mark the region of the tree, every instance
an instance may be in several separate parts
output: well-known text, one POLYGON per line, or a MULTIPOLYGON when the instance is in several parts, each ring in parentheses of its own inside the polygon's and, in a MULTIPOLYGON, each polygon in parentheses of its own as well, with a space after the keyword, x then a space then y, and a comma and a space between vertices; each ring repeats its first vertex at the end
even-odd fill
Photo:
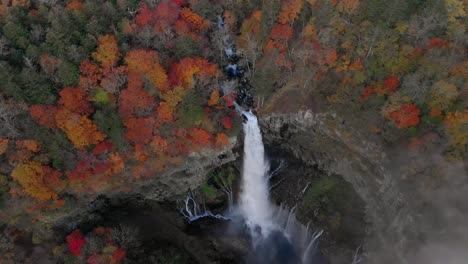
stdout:
POLYGON ((448 113, 444 120, 446 134, 449 136, 452 146, 454 146, 455 150, 460 153, 461 158, 464 152, 466 156, 466 149, 468 145, 468 135, 466 125, 468 122, 468 112, 466 109, 463 113, 458 111, 448 113))
POLYGON ((1 122, 0 131, 0 135, 6 137, 15 138, 19 133, 16 127, 16 116, 19 114, 23 104, 16 104, 11 99, 7 101, 0 97, 0 124, 1 122))
POLYGON ((398 87, 399 87, 400 83, 399 79, 395 76, 390 76, 384 80, 383 84, 387 93, 390 94, 394 93, 398 87))
POLYGON ((233 122, 231 118, 227 116, 226 116, 222 118, 221 121, 222 124, 225 129, 230 130, 232 128, 233 122))
POLYGON ((169 104, 166 102, 160 102, 158 107, 156 111, 159 121, 163 123, 172 122, 174 121, 173 111, 169 104))
POLYGON ((119 112, 124 119, 134 116, 148 115, 148 114, 152 113, 155 103, 155 98, 143 90, 143 80, 139 74, 130 73, 128 76, 128 88, 121 91, 119 98, 119 112))
POLYGON ((119 59, 120 55, 119 49, 117 43, 115 36, 111 35, 105 35, 98 38, 98 46, 97 51, 92 53, 93 59, 101 64, 104 69, 108 69, 114 67, 117 63, 119 59))
POLYGON ((456 86, 444 80, 441 80, 433 84, 428 102, 428 106, 432 109, 435 109, 443 111, 445 110, 454 102, 458 95, 458 92, 456 86))
POLYGON ((220 97, 219 92, 219 90, 214 90, 211 94, 208 103, 209 106, 215 106, 219 104, 220 97))
POLYGON ((92 62, 89 60, 84 60, 80 65, 80 72, 81 74, 79 80, 79 86, 84 89, 88 90, 89 89, 97 88, 99 86, 99 82, 102 78, 102 75, 100 67, 96 64, 92 62))
POLYGON ((419 116, 421 112, 414 104, 403 104, 400 108, 399 110, 391 112, 389 116, 390 118, 396 122, 397 129, 398 128, 405 128, 415 126, 419 124, 420 120, 419 116))
POLYGON ((86 240, 83 236, 83 235, 79 229, 78 229, 74 231, 66 237, 66 240, 68 244, 69 249, 72 254, 76 256, 80 256, 82 253, 81 251, 83 247, 86 243, 86 240))
POLYGON ((373 87, 369 86, 365 87, 360 97, 359 98, 360 102, 362 103, 367 100, 367 98, 371 96, 375 91, 373 87))
POLYGON ((71 183, 78 182, 86 182, 93 175, 92 170, 92 163, 91 159, 87 158, 84 158, 79 160, 76 164, 74 169, 70 171, 69 170, 66 174, 71 183))
POLYGON ((206 28, 208 24, 201 16, 195 13, 191 10, 190 9, 185 7, 180 11, 180 15, 182 19, 190 25, 193 29, 198 31, 202 30, 206 28))
POLYGON ((17 140, 15 143, 16 147, 19 148, 23 148, 34 153, 36 153, 40 151, 41 150, 41 146, 39 142, 35 140, 17 140))
POLYGON ((89 114, 93 112, 93 109, 90 102, 91 98, 84 89, 80 88, 76 88, 66 87, 59 92, 60 98, 58 102, 62 105, 67 109, 75 113, 82 114, 89 114))
POLYGON ((125 133, 125 138, 129 141, 136 144, 148 144, 153 137, 153 131, 155 123, 155 117, 147 117, 145 118, 129 118, 124 121, 124 125, 126 126, 127 130, 126 135, 125 133))
POLYGON ((148 77, 152 84, 160 91, 166 91, 168 88, 168 77, 165 70, 162 66, 158 64, 154 64, 147 74, 148 77))
POLYGON ((191 88, 194 83, 194 76, 197 75, 201 79, 216 76, 218 72, 217 65, 213 63, 211 63, 207 60, 203 58, 198 57, 196 58, 185 58, 180 61, 172 66, 170 72, 169 77, 174 86, 182 85, 182 86, 191 88))
POLYGON ((282 41, 286 41, 292 38, 293 34, 293 30, 291 26, 286 24, 275 24, 271 30, 271 32, 270 34, 272 39, 282 41))
POLYGON ((163 99, 172 109, 176 109, 177 105, 182 101, 186 93, 186 90, 181 86, 176 86, 176 87, 160 95, 161 99, 163 99))
POLYGON ((216 137, 216 145, 221 146, 225 146, 229 144, 229 138, 226 134, 222 133, 218 133, 216 137))
POLYGON ((291 23, 295 21, 299 16, 299 14, 302 8, 304 0, 285 0, 287 1, 283 1, 283 2, 278 18, 279 23, 284 24, 291 23))
POLYGON ((357 10, 359 6, 360 2, 359 0, 340 0, 337 4, 337 10, 343 13, 350 15, 354 14, 357 10))
POLYGON ((79 0, 73 0, 69 2, 65 7, 66 9, 80 11, 83 9, 84 5, 84 3, 83 3, 79 0))
POLYGON ((152 140, 150 145, 154 152, 158 154, 161 154, 167 151, 168 145, 167 141, 161 137, 159 136, 155 136, 152 140))
POLYGON ((95 155, 99 155, 104 153, 111 152, 115 150, 114 144, 112 142, 108 141, 104 141, 96 145, 93 151, 94 156, 95 155))
POLYGON ((35 162, 19 163, 13 170, 11 175, 14 180, 18 181, 25 190, 26 193, 32 197, 40 201, 53 200, 57 199, 58 195, 53 189, 53 187, 57 187, 60 183, 60 177, 61 173, 53 170, 49 167, 43 166, 39 163, 35 162))
POLYGON ((124 260, 126 256, 126 254, 124 250, 121 248, 119 247, 118 246, 112 254, 111 257, 111 264, 115 264, 120 262, 124 260))
POLYGON ((3 155, 6 151, 8 147, 9 140, 4 138, 0 138, 0 155, 3 155))
POLYGON ((138 26, 142 27, 147 25, 151 23, 153 20, 154 19, 153 14, 151 10, 147 4, 143 1, 141 3, 140 1, 139 12, 137 16, 136 14, 135 20, 138 26))
POLYGON ((156 7, 154 11, 153 16, 157 18, 155 28, 159 29, 160 30, 168 27, 176 21, 179 16, 179 4, 174 1, 164 1, 159 3, 156 7))
POLYGON ((206 146, 210 144, 211 140, 211 135, 206 131, 202 129, 198 128, 192 128, 189 132, 189 139, 196 144, 202 146, 206 146))
POLYGON ((61 63, 61 60, 48 54, 43 54, 40 56, 39 63, 40 65, 42 70, 49 78, 53 78, 56 73, 57 70, 61 63))
POLYGON ((128 72, 141 73, 148 73, 153 68, 154 64, 159 64, 160 59, 158 53, 153 50, 146 50, 138 49, 136 50, 132 50, 125 56, 125 61, 128 67, 128 72))
POLYGON ((65 108, 62 108, 57 111, 55 118, 58 128, 62 129, 73 144, 77 148, 82 148, 91 145, 99 143, 105 139, 106 135, 99 131, 97 127, 87 116, 74 113, 69 110, 65 108))

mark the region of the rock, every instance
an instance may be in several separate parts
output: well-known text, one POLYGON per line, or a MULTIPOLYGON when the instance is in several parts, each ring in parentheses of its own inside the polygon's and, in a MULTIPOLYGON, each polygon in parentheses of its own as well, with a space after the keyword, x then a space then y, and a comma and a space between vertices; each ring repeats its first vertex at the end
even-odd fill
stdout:
POLYGON ((384 249, 392 257, 388 263, 401 263, 404 258, 403 251, 408 242, 407 229, 416 229, 415 216, 407 199, 404 192, 399 188, 396 177, 387 166, 385 158, 387 156, 381 144, 363 131, 349 126, 335 113, 313 113, 308 111, 293 114, 273 115, 261 118, 260 122, 266 144, 275 145, 285 151, 292 153, 295 157, 312 166, 316 166, 321 170, 331 175, 335 174, 340 175, 350 183, 366 204, 366 216, 371 224, 365 248, 369 255, 370 263, 383 263, 379 251, 384 249))

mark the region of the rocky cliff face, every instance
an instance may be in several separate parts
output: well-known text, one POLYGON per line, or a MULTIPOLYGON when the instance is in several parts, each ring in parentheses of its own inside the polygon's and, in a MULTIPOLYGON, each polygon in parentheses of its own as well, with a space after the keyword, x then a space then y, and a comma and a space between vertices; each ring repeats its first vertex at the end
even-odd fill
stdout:
POLYGON ((350 183, 366 204, 366 215, 372 227, 369 231, 365 249, 369 255, 370 263, 403 263, 404 251, 408 241, 407 230, 413 230, 415 225, 413 212, 410 208, 410 204, 404 192, 399 186, 398 177, 392 174, 386 161, 387 154, 378 141, 367 134, 346 124, 345 120, 334 113, 323 113, 317 114, 308 111, 291 114, 271 115, 260 119, 265 142, 279 147, 285 151, 289 152, 307 164, 317 166, 321 170, 327 173, 340 175, 350 183), (386 255, 381 253, 382 248, 386 255))
POLYGON ((153 178, 142 181, 131 186, 127 186, 130 191, 124 192, 117 190, 95 197, 91 197, 86 200, 76 202, 74 207, 67 211, 62 211, 55 213, 50 213, 42 219, 45 224, 55 226, 59 226, 68 230, 72 230, 82 223, 92 221, 100 221, 92 219, 98 218, 104 207, 108 206, 106 200, 110 199, 123 200, 122 197, 130 198, 135 197, 139 199, 154 202, 174 201, 184 195, 190 190, 194 190, 201 186, 210 170, 236 160, 239 156, 233 150, 237 143, 237 138, 231 138, 229 145, 222 149, 205 149, 198 152, 190 153, 188 157, 184 159, 183 163, 171 170, 167 170, 162 174, 158 175, 153 178))
POLYGON ((186 193, 190 190, 194 190, 200 186, 206 179, 206 176, 209 171, 214 168, 219 167, 227 163, 232 162, 238 158, 238 154, 234 153, 233 149, 237 143, 237 138, 231 138, 229 145, 222 149, 205 149, 199 152, 190 153, 188 157, 182 165, 171 171, 169 171, 149 182, 144 182, 138 187, 134 189, 134 193, 144 194, 145 198, 157 201, 162 201, 176 197, 186 193))

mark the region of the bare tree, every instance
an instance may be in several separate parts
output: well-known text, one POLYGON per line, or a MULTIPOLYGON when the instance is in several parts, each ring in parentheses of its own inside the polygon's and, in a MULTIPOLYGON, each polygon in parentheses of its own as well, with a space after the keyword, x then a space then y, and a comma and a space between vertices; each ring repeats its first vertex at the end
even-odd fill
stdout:
POLYGON ((247 35, 247 44, 246 49, 244 53, 247 57, 248 61, 252 64, 252 68, 251 70, 249 66, 250 73, 250 76, 254 76, 255 72, 256 62, 258 57, 261 56, 262 52, 260 48, 256 38, 255 38, 251 34, 247 35))
POLYGON ((431 10, 425 10, 422 14, 413 16, 409 23, 409 28, 408 32, 410 35, 415 37, 415 42, 419 42, 419 41, 427 39, 431 36, 431 32, 435 31, 435 30, 443 28, 446 26, 446 22, 443 18, 439 11, 431 10))
POLYGON ((118 243, 122 248, 126 250, 133 247, 137 247, 139 242, 138 241, 138 237, 139 233, 137 228, 132 226, 124 225, 120 224, 119 226, 113 229, 111 234, 114 241, 118 243))
POLYGON ((9 45, 9 41, 3 36, 1 36, 0 39, 0 56, 8 55, 10 52, 9 45))
POLYGON ((14 138, 19 135, 19 131, 18 133, 16 126, 15 128, 15 117, 19 114, 19 110, 16 107, 12 106, 12 102, 6 102, 1 96, 0 99, 0 137, 3 137, 14 138))
POLYGON ((136 38, 139 43, 148 48, 152 46, 151 45, 156 35, 156 33, 149 27, 145 27, 137 33, 135 35, 136 38))

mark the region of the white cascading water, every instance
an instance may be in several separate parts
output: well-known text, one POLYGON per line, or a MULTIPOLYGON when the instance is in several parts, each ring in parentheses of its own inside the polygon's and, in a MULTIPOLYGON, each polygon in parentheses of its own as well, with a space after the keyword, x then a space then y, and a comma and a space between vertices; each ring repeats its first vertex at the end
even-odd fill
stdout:
MULTIPOLYGON (((252 112, 241 111, 245 117, 244 126, 245 139, 244 140, 244 153, 242 177, 242 181, 239 205, 239 210, 247 225, 252 236, 253 242, 255 247, 262 248, 261 244, 268 240, 273 236, 280 234, 285 238, 293 249, 295 257, 295 262, 286 262, 289 263, 299 263, 303 264, 320 263, 316 256, 317 240, 323 232, 311 232, 308 226, 304 226, 296 219, 295 210, 290 210, 284 207, 277 207, 270 202, 269 195, 269 179, 268 174, 269 168, 269 164, 266 158, 260 129, 257 118, 252 112)), ((260 259, 256 259, 251 263, 271 263, 271 261, 266 259, 262 255, 260 259), (259 262, 261 258, 263 261, 259 262)), ((267 247, 267 256, 272 254, 273 249, 267 247)))
POLYGON ((268 179, 267 174, 269 166, 265 156, 261 133, 256 116, 250 112, 243 111, 243 115, 247 118, 244 123, 245 140, 244 141, 244 155, 242 176, 242 187, 239 204, 239 208, 252 234, 254 239, 259 235, 265 238, 275 226, 273 222, 273 215, 274 209, 269 199, 268 179))

